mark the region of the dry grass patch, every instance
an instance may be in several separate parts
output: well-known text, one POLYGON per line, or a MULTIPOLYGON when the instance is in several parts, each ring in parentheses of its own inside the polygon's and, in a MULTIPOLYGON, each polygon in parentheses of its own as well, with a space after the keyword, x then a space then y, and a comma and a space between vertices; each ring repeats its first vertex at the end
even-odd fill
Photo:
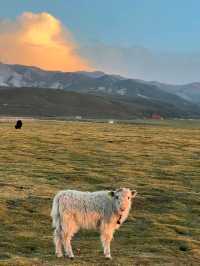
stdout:
POLYGON ((41 121, 34 120, 25 122, 21 130, 15 131, 11 122, 4 122, 0 123, 0 217, 0 265, 43 265, 53 266, 58 265, 177 265, 200 265, 200 211, 199 207, 200 201, 200 171, 199 134, 200 124, 193 122, 164 122, 149 125, 141 124, 116 124, 96 123, 41 121), (112 245, 113 261, 108 263, 103 257, 99 238, 96 232, 81 232, 74 238, 74 250, 80 249, 80 255, 73 261, 55 258, 52 240, 51 220, 49 215, 53 196, 60 189, 69 188, 94 191, 101 189, 107 189, 125 186, 138 190, 139 194, 128 220, 115 235, 115 240, 112 245))

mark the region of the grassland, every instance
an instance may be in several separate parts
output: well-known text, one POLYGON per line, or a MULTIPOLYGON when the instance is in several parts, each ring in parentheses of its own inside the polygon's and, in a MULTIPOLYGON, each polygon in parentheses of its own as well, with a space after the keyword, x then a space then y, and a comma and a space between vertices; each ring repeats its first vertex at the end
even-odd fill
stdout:
POLYGON ((133 265, 137 266, 166 265, 200 265, 200 139, 200 122, 165 122, 154 124, 115 124, 54 121, 26 121, 22 130, 14 130, 13 123, 4 121, 0 123, 0 266, 28 265, 43 266, 80 265, 133 265), (56 259, 54 255, 50 214, 51 203, 54 195, 60 189, 69 188, 94 191, 95 190, 115 188, 125 186, 138 190, 138 195, 128 220, 115 235, 115 239, 112 244, 113 261, 108 261, 104 259, 99 238, 97 232, 80 232, 73 241, 74 250, 76 255, 79 247, 80 253, 73 262, 66 258, 56 259))

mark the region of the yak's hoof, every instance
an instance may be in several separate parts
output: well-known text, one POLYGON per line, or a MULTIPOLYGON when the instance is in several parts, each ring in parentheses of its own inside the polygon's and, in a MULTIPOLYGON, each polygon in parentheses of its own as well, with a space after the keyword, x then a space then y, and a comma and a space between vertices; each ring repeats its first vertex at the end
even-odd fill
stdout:
POLYGON ((68 258, 71 260, 75 259, 74 258, 73 256, 68 258))
POLYGON ((63 257, 63 254, 61 253, 56 253, 57 258, 59 258, 63 257))
POLYGON ((107 256, 104 258, 111 260, 112 260, 112 257, 111 256, 107 256))

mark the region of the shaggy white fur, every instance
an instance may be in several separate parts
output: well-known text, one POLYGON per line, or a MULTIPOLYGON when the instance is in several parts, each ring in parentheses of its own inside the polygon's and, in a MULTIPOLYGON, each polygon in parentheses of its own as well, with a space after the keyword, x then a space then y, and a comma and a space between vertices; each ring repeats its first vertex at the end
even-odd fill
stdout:
POLYGON ((59 191, 54 198, 52 208, 51 214, 53 222, 53 228, 55 228, 54 235, 55 251, 57 256, 59 257, 63 256, 62 247, 64 247, 65 253, 72 259, 74 256, 71 245, 71 240, 74 234, 78 232, 80 228, 87 229, 97 229, 100 231, 102 244, 104 249, 104 254, 106 258, 111 258, 110 249, 110 244, 115 230, 119 228, 122 223, 127 219, 131 206, 132 200, 136 195, 138 193, 127 188, 122 188, 115 191, 84 192, 72 190, 59 191))

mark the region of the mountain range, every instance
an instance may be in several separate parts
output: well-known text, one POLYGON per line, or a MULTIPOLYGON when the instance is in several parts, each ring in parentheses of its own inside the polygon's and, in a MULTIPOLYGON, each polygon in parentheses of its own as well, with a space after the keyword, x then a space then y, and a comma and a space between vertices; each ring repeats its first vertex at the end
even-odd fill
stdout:
POLYGON ((39 68, 19 65, 11 65, 0 63, 0 114, 9 115, 58 116, 72 116, 76 115, 95 118, 113 118, 128 119, 138 117, 150 117, 154 114, 158 114, 163 117, 176 117, 195 118, 200 117, 200 83, 196 83, 181 85, 173 85, 126 78, 116 75, 108 75, 101 71, 87 72, 83 71, 75 72, 46 71, 39 68))

